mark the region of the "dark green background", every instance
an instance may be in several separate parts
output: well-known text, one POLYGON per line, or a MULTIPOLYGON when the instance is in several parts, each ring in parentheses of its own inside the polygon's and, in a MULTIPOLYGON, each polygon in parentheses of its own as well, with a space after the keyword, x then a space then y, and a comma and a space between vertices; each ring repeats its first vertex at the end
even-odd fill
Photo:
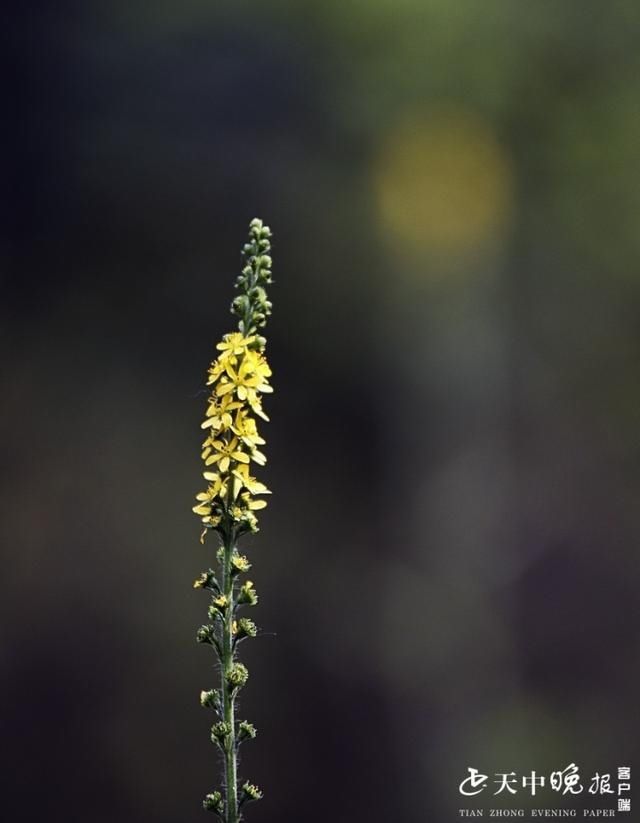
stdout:
POLYGON ((6 22, 5 164, 2 297, 3 587, 1 606, 2 817, 10 822, 171 823, 202 820, 201 797, 216 786, 217 766, 198 692, 213 685, 207 651, 193 642, 207 599, 190 586, 214 550, 198 543, 199 525, 189 508, 199 485, 203 379, 216 342, 232 326, 228 308, 248 221, 262 216, 274 229, 274 307, 268 349, 276 392, 268 401, 268 466, 260 475, 274 491, 258 537, 246 541, 261 599, 255 618, 269 635, 246 649, 251 676, 241 708, 261 733, 246 749, 241 772, 266 790, 247 821, 446 823, 460 804, 457 788, 470 764, 484 772, 561 769, 573 760, 587 772, 631 764, 638 747, 640 326, 640 8, 637 3, 416 0, 63 2, 14 5, 6 22))

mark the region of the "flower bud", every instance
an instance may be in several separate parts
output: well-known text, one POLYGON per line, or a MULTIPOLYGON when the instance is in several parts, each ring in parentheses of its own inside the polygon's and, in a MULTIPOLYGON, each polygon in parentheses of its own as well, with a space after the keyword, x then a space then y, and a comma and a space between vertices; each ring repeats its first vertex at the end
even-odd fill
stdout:
POLYGON ((238 640, 248 637, 256 637, 258 631, 255 623, 250 618, 241 618, 237 623, 237 627, 236 636, 238 640))
POLYGON ((243 314, 247 312, 250 307, 250 303, 249 298, 245 295, 238 295, 232 302, 232 311, 237 314, 243 314))
POLYGON ((245 782, 242 787, 240 800, 239 801, 241 805, 247 802, 256 801, 262 799, 263 795, 262 791, 256 786, 248 782, 245 782))
POLYGON ((238 605, 246 605, 255 606, 258 602, 258 595, 253 585, 252 581, 246 581, 242 586, 239 592, 238 599, 238 605))
POLYGON ((217 690, 213 689, 214 690, 202 690, 200 696, 200 703, 203 708, 212 708, 218 711, 221 707, 220 695, 217 690))
POLYGON ((241 721, 238 727, 238 734, 237 739, 238 743, 240 743, 247 739, 253 739, 257 736, 257 731, 254 725, 246 721, 241 721))
POLYGON ((221 721, 214 724, 211 729, 211 741, 218 744, 222 747, 224 747, 227 739, 231 731, 230 725, 226 721, 221 721))
POLYGON ((220 591, 220 587, 213 571, 210 569, 201 574, 193 583, 193 588, 196 589, 200 588, 207 589, 216 593, 220 591))
POLYGON ((216 639, 214 629, 214 627, 210 625, 202 625, 198 630, 196 634, 196 638, 198 643, 216 645, 216 639))
POLYGON ((248 680, 249 673, 245 665, 236 661, 226 673, 227 683, 234 688, 240 688, 245 685, 248 680))
POLYGON ((216 620, 225 613, 229 603, 228 598, 223 593, 214 598, 208 609, 208 613, 209 619, 214 621, 216 620))
POLYGON ((250 299, 257 305, 263 305, 267 300, 267 296, 265 291, 261 286, 256 286, 250 290, 249 295, 250 299))
POLYGON ((246 556, 234 553, 231 559, 232 569, 232 574, 236 574, 247 571, 252 567, 246 556))
POLYGON ((224 813, 224 804, 222 796, 218 790, 214 792, 206 795, 203 801, 203 808, 206 810, 215 812, 218 816, 222 817, 224 813))

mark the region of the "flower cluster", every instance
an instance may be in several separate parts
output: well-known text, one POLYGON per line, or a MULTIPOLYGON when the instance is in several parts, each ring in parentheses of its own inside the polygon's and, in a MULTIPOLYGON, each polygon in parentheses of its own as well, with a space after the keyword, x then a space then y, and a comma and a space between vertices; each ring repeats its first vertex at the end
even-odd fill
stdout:
POLYGON ((207 385, 212 387, 202 428, 208 432, 202 446, 202 456, 205 466, 204 477, 209 486, 196 497, 198 503, 192 510, 200 516, 204 527, 201 538, 203 543, 208 530, 216 530, 224 537, 232 527, 236 536, 258 530, 256 512, 268 504, 257 495, 269 494, 268 488, 251 475, 251 463, 262 467, 267 459, 260 449, 266 442, 259 434, 256 417, 268 421, 262 406, 262 395, 274 391, 268 382, 271 372, 264 353, 266 340, 255 332, 263 325, 271 309, 264 290, 264 284, 271 282, 271 259, 268 254, 270 231, 259 220, 251 223, 250 243, 244 246, 248 261, 236 284, 244 293, 234 300, 231 310, 240 315, 240 331, 227 334, 217 346, 218 355, 209 368, 207 385))

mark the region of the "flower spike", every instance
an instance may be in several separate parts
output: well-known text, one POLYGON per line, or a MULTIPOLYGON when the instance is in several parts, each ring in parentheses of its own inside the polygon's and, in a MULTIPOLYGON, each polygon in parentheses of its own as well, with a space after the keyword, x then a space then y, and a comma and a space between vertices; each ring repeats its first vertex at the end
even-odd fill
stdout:
POLYGON ((209 592, 208 621, 197 630, 196 638, 199 643, 214 649, 220 674, 219 689, 202 690, 199 701, 203 707, 213 709, 217 718, 210 730, 210 737, 220 750, 224 761, 223 789, 206 795, 202 807, 213 812, 225 823, 241 823, 244 804, 262 798, 262 792, 253 784, 239 781, 237 773, 238 746, 244 741, 256 738, 256 729, 250 722, 236 722, 236 702, 238 693, 247 683, 249 676, 246 666, 236 659, 239 642, 258 636, 258 630, 253 620, 236 615, 240 607, 257 605, 258 596, 252 582, 241 578, 252 568, 249 559, 237 550, 240 536, 259 531, 257 514, 268 505, 263 496, 271 493, 265 484, 252 475, 268 461, 264 452, 265 440, 258 429, 262 421, 269 421, 262 404, 264 396, 273 392, 269 381, 272 373, 265 354, 266 340, 260 333, 273 309, 265 289, 272 281, 271 230, 257 218, 250 223, 248 240, 243 249, 243 268, 235 284, 238 291, 230 310, 238 319, 238 330, 225 334, 216 347, 216 355, 207 372, 208 400, 201 430, 205 437, 201 449, 205 488, 197 494, 193 511, 200 519, 202 526, 201 543, 213 531, 221 542, 215 555, 220 569, 206 569, 194 582, 192 587, 209 592))

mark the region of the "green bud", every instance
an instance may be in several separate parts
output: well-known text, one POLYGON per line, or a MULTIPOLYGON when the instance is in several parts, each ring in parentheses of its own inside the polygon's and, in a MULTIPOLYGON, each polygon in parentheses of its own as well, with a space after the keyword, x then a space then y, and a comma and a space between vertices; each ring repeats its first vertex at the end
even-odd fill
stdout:
POLYGON ((237 525, 237 530, 238 536, 244 533, 250 532, 255 533, 259 532, 257 519, 253 512, 249 511, 245 511, 237 525))
POLYGON ((232 311, 237 314, 242 314, 248 311, 250 307, 250 302, 248 296, 243 294, 238 296, 233 299, 232 304, 232 311))
POLYGON ((231 731, 230 725, 224 721, 220 721, 212 726, 211 731, 211 741, 224 747, 226 741, 231 731))
POLYGON ((212 708, 218 711, 221 709, 221 701, 219 692, 214 689, 212 690, 202 690, 200 696, 200 703, 203 708, 212 708))
POLYGON ((238 743, 242 742, 247 739, 253 739, 257 736, 257 731, 254 725, 246 721, 242 721, 238 727, 238 734, 237 739, 238 743))
POLYGON ((214 628, 212 625, 202 625, 197 631, 196 636, 197 642, 205 644, 216 645, 216 640, 214 628))
POLYGON ((208 609, 208 615, 210 620, 215 621, 225 613, 229 604, 227 596, 223 594, 221 594, 214 598, 208 609))
POLYGON ((198 588, 207 589, 216 593, 220 591, 220 587, 213 571, 210 569, 201 574, 194 582, 193 587, 198 588))
POLYGON ((256 286, 249 291, 249 296, 256 306, 264 306, 267 302, 267 296, 265 291, 261 286, 256 286))
POLYGON ((256 801, 262 799, 263 794, 257 786, 248 782, 245 782, 242 787, 239 803, 243 804, 247 802, 256 801))
POLYGON ((258 631, 255 623, 250 618, 242 618, 237 621, 237 639, 240 640, 247 637, 256 637, 258 631))
POLYGON ((253 588, 253 583, 250 581, 246 581, 240 589, 238 596, 238 605, 246 605, 255 606, 258 602, 258 596, 255 588, 253 588))
POLYGON ((234 688, 240 688, 245 685, 248 680, 249 673, 245 665, 236 661, 226 673, 227 683, 234 688))
POLYGON ((218 790, 214 792, 206 795, 203 801, 203 808, 206 810, 215 812, 218 816, 222 817, 224 814, 224 804, 222 796, 218 790))
MULTIPOLYGON (((272 259, 270 254, 271 246, 270 239, 272 231, 257 218, 250 223, 249 239, 242 248, 244 262, 241 275, 237 279, 236 284, 241 293, 233 300, 231 310, 239 319, 238 328, 243 335, 250 335, 266 324, 266 318, 271 313, 262 286, 271 282, 272 259)), ((250 525, 244 530, 255 531, 254 527, 250 525)))

